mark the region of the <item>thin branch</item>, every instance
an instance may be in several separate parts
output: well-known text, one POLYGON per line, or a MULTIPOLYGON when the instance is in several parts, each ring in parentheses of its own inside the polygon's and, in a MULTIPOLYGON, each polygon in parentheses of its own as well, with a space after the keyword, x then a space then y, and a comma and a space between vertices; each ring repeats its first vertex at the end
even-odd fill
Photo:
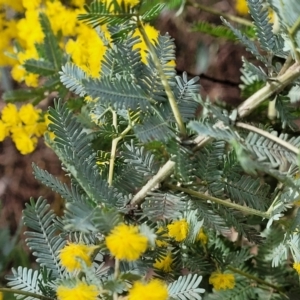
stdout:
POLYGON ((250 214, 258 216, 264 218, 268 219, 272 216, 268 213, 264 212, 251 208, 231 202, 227 200, 223 200, 206 194, 202 193, 189 189, 174 185, 168 184, 166 186, 174 190, 178 190, 203 200, 203 199, 229 207, 243 212, 247 214, 250 214))
POLYGON ((124 138, 127 133, 131 130, 132 126, 130 123, 125 130, 117 137, 112 140, 111 154, 110 157, 109 167, 108 182, 109 186, 112 186, 114 170, 114 167, 116 155, 117 146, 119 141, 124 138))
POLYGON ((209 13, 219 16, 221 16, 229 20, 240 24, 246 26, 253 26, 253 23, 250 21, 246 19, 232 15, 232 14, 225 13, 207 6, 191 1, 187 1, 187 4, 194 7, 209 13))
MULTIPOLYGON (((273 94, 281 92, 285 87, 291 83, 300 76, 300 64, 296 63, 289 67, 285 73, 279 76, 270 82, 269 82, 262 88, 255 93, 238 106, 237 111, 240 118, 246 117, 256 108, 263 102, 273 95, 273 94)), ((196 144, 193 150, 194 152, 212 139, 206 136, 197 136, 194 140, 196 144)), ((217 122, 216 126, 221 124, 221 122, 217 122)))
POLYGON ((170 160, 165 163, 165 164, 158 172, 157 174, 152 177, 144 187, 135 195, 131 201, 130 205, 137 205, 141 203, 146 196, 148 192, 152 190, 156 185, 160 183, 166 178, 171 175, 175 167, 175 162, 170 160))
POLYGON ((138 17, 137 22, 138 28, 146 45, 150 52, 150 54, 161 79, 161 81, 167 95, 171 108, 177 124, 180 132, 182 136, 186 136, 186 129, 182 118, 176 101, 175 97, 167 79, 167 78, 163 70, 154 48, 149 39, 142 23, 138 17))
POLYGON ((246 129, 250 131, 255 132, 273 141, 279 145, 283 147, 297 155, 299 155, 300 152, 299 149, 291 144, 268 132, 251 125, 245 123, 239 122, 238 121, 235 125, 238 127, 246 129))
POLYGON ((15 289, 5 288, 0 288, 0 292, 15 293, 13 294, 23 295, 29 297, 36 298, 34 299, 49 300, 55 300, 55 298, 53 298, 46 296, 30 292, 15 289))

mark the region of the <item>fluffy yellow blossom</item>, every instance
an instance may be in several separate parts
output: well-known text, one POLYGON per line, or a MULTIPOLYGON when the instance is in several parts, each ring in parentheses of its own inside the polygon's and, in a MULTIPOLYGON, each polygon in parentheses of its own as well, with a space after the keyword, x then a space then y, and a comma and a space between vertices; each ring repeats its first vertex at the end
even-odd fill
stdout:
POLYGON ((9 131, 7 126, 1 119, 0 122, 0 142, 1 142, 9 135, 9 131))
POLYGON ((175 241, 180 242, 186 239, 188 232, 189 226, 186 220, 185 219, 181 219, 183 220, 175 221, 167 226, 169 232, 169 236, 175 239, 175 241))
POLYGON ((77 16, 80 12, 76 10, 72 10, 67 8, 59 1, 47 1, 46 6, 46 14, 50 21, 52 30, 56 34, 60 31, 62 32, 63 36, 74 36, 75 34, 75 29, 77 25, 78 21, 77 20, 77 16))
POLYGON ((114 228, 110 234, 106 238, 106 244, 110 252, 114 256, 118 259, 123 260, 133 261, 138 259, 141 254, 145 252, 147 248, 148 242, 147 238, 138 232, 138 227, 124 224, 120 224, 114 228))
POLYGON ((235 278, 233 274, 216 272, 213 272, 210 277, 209 279, 209 283, 212 284, 215 290, 219 290, 224 289, 224 290, 229 289, 233 289, 235 285, 235 278))
POLYGON ((143 283, 139 281, 135 282, 129 292, 128 300, 139 300, 143 299, 144 300, 167 300, 168 298, 168 292, 167 287, 164 282, 160 281, 161 280, 153 279, 155 280, 152 280, 148 283, 143 283))
POLYGON ((297 272, 300 276, 300 262, 295 262, 293 265, 293 267, 297 272))
POLYGON ((75 300, 73 299, 80 300, 89 300, 98 299, 97 297, 99 293, 96 286, 94 285, 88 285, 87 283, 83 282, 79 282, 73 287, 67 287, 62 285, 58 286, 56 293, 57 293, 57 299, 60 300, 75 300))
POLYGON ((9 103, 3 108, 2 113, 2 121, 8 126, 15 126, 20 124, 21 122, 18 111, 16 106, 10 103, 9 103))
POLYGON ((27 132, 21 127, 12 127, 11 130, 12 136, 11 134, 12 139, 15 144, 16 148, 20 151, 21 154, 25 155, 30 153, 34 151, 36 147, 37 143, 37 138, 28 136, 27 132))
POLYGON ((196 238, 196 241, 200 241, 203 245, 207 244, 208 240, 208 236, 205 233, 203 229, 204 228, 201 228, 196 238))
POLYGON ((170 272, 172 271, 172 267, 171 266, 173 262, 173 258, 172 257, 171 252, 168 252, 166 256, 160 260, 156 259, 155 263, 152 265, 156 268, 165 272, 170 272))
POLYGON ((103 42, 98 35, 95 29, 90 27, 85 24, 81 24, 77 29, 77 35, 76 39, 69 39, 65 47, 66 51, 71 57, 74 63, 75 64, 86 72, 93 77, 98 77, 100 72, 101 66, 101 62, 105 53, 106 48, 103 42))
POLYGON ((8 6, 15 10, 15 11, 20 12, 24 11, 23 5, 22 4, 22 0, 1 0, 0 3, 1 4, 5 6, 8 6))
POLYGON ((157 236, 156 241, 155 241, 157 246, 160 247, 164 247, 168 246, 168 242, 167 242, 163 239, 167 239, 169 234, 165 233, 161 235, 159 234, 161 233, 165 230, 164 227, 159 227, 157 231, 157 236))
POLYGON ((40 0, 22 0, 22 3, 25 9, 26 8, 28 10, 32 10, 37 9, 40 5, 42 1, 40 0))
POLYGON ((85 262, 87 266, 91 266, 92 262, 91 260, 91 256, 94 251, 97 247, 98 246, 91 246, 83 244, 68 243, 64 248, 60 250, 59 257, 61 261, 61 264, 70 272, 74 271, 78 269, 80 270, 81 269, 81 265, 79 260, 77 259, 80 259, 85 262))
POLYGON ((248 5, 246 0, 235 0, 235 9, 239 15, 245 16, 248 15, 249 11, 248 5))
POLYGON ((19 41, 24 48, 26 49, 33 48, 34 44, 37 43, 42 43, 44 38, 44 34, 41 27, 39 20, 39 11, 37 10, 27 10, 25 14, 25 18, 22 19, 18 22, 17 27, 19 41))
POLYGON ((25 76, 25 82, 28 87, 38 87, 39 82, 38 80, 39 76, 37 74, 29 73, 25 76))
POLYGON ((26 70, 22 66, 18 64, 13 67, 11 72, 12 78, 18 82, 22 82, 24 79, 26 74, 26 70))
POLYGON ((37 109, 30 103, 28 104, 22 105, 19 111, 19 116, 23 123, 27 125, 31 125, 37 123, 40 117, 41 109, 37 109))

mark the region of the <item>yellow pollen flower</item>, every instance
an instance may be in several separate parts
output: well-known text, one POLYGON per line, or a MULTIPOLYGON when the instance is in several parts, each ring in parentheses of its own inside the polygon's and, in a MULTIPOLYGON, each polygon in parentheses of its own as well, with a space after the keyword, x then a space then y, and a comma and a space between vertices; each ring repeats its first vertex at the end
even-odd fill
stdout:
POLYGON ((1 120, 0 121, 0 142, 1 142, 9 135, 9 131, 8 128, 5 123, 1 120))
POLYGON ((196 241, 200 241, 203 245, 207 244, 208 240, 208 236, 205 233, 203 229, 204 228, 201 228, 196 238, 196 241))
POLYGON ((91 256, 94 251, 97 247, 98 246, 91 246, 83 244, 68 243, 64 248, 60 250, 59 257, 61 261, 61 264, 70 272, 75 271, 73 270, 81 269, 81 265, 79 260, 77 259, 79 258, 86 263, 87 266, 91 266, 92 262, 91 260, 91 256))
POLYGON ((129 292, 128 300, 142 300, 140 299, 147 300, 167 300, 168 298, 168 293, 167 286, 162 281, 155 279, 146 284, 139 281, 135 282, 129 292))
POLYGON ((293 267, 297 272, 300 276, 300 262, 295 262, 293 265, 293 267))
POLYGON ((33 105, 30 103, 28 104, 22 105, 22 106, 19 111, 19 116, 23 123, 27 125, 31 125, 37 123, 37 122, 40 117, 41 109, 35 109, 33 105))
POLYGON ((6 125, 11 126, 15 126, 21 123, 21 120, 20 120, 17 108, 14 104, 9 103, 3 108, 2 113, 2 120, 6 125))
POLYGON ((10 129, 12 134, 11 137, 16 147, 20 152, 23 156, 24 155, 31 153, 35 150, 37 143, 37 138, 35 137, 30 137, 23 127, 14 127, 10 129))
POLYGON ((166 247, 168 246, 168 242, 163 239, 168 239, 168 235, 169 234, 165 233, 161 235, 160 232, 161 234, 164 230, 165 232, 165 228, 161 226, 162 227, 159 227, 156 233, 157 233, 157 237, 155 242, 158 247, 166 247))
POLYGON ((181 219, 183 220, 176 221, 172 223, 167 226, 169 232, 169 236, 175 239, 175 241, 180 242, 186 239, 188 232, 188 228, 189 226, 186 220, 185 219, 181 219))
POLYGON ((235 0, 235 9, 239 15, 245 16, 248 15, 249 11, 248 5, 246 0, 235 0))
POLYGON ((58 286, 57 291, 56 290, 58 300, 75 300, 73 299, 80 300, 89 300, 98 299, 97 297, 99 293, 96 286, 94 285, 89 285, 83 282, 79 282, 73 287, 58 286))
POLYGON ((152 265, 156 268, 165 272, 170 272, 172 271, 172 267, 171 266, 173 262, 173 258, 172 257, 171 252, 168 252, 166 256, 162 259, 160 260, 156 259, 155 263, 152 265))
POLYGON ((215 290, 219 290, 224 289, 224 290, 229 289, 233 289, 235 285, 235 278, 233 274, 223 273, 217 272, 213 272, 210 277, 209 279, 209 283, 212 284, 215 290))
POLYGON ((123 260, 133 261, 138 259, 141 254, 145 252, 147 248, 148 242, 147 238, 138 232, 138 227, 124 224, 120 224, 114 228, 110 234, 106 238, 106 244, 110 252, 114 256, 118 259, 123 260))

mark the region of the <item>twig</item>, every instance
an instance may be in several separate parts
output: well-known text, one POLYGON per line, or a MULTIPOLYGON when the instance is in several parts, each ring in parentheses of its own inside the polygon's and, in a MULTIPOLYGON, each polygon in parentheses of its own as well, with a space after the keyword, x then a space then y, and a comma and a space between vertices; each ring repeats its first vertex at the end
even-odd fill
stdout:
POLYGON ((146 197, 147 193, 153 189, 156 185, 160 183, 166 178, 173 172, 175 166, 175 162, 170 160, 164 164, 164 165, 158 172, 158 173, 151 178, 145 186, 143 186, 141 190, 135 195, 131 201, 130 205, 137 205, 142 202, 142 200, 146 197))
POLYGON ((252 22, 240 17, 235 16, 231 14, 225 13, 222 12, 212 8, 198 3, 194 3, 193 1, 187 1, 188 5, 189 5, 207 12, 218 16, 221 16, 231 21, 238 23, 242 25, 249 26, 253 26, 252 22))
MULTIPOLYGON (((271 96, 276 93, 278 93, 297 78, 300 76, 300 66, 297 62, 290 67, 288 69, 285 73, 279 76, 269 83, 269 82, 262 88, 255 93, 238 106, 237 111, 240 118, 246 117, 248 115, 257 107, 263 102, 271 96)), ((203 136, 199 136, 194 139, 196 145, 193 150, 194 151, 201 147, 209 141, 211 140, 211 137, 203 136)), ((221 124, 221 122, 217 122, 216 126, 221 124)))
POLYGON ((112 186, 114 169, 114 165, 116 156, 117 145, 120 140, 124 138, 127 133, 131 130, 132 126, 130 123, 125 130, 117 137, 112 140, 111 154, 110 157, 109 167, 108 182, 109 186, 112 186))
POLYGON ((162 85, 163 85, 169 101, 171 108, 177 124, 180 132, 182 136, 186 136, 186 129, 182 118, 174 95, 168 81, 166 76, 163 70, 154 48, 149 39, 142 23, 138 17, 137 22, 138 28, 146 45, 149 50, 156 68, 158 72, 161 79, 162 85))
POLYGON ((300 152, 299 149, 291 144, 268 132, 251 125, 245 123, 239 122, 238 121, 235 125, 238 127, 246 129, 250 131, 255 132, 271 140, 290 151, 297 155, 299 155, 300 152))
POLYGON ((184 192, 193 196, 200 199, 203 199, 229 207, 243 212, 245 213, 255 215, 264 218, 268 219, 272 216, 268 213, 264 212, 251 208, 231 202, 227 200, 223 200, 206 194, 202 193, 189 189, 174 185, 168 184, 166 184, 166 186, 174 190, 178 190, 184 192))

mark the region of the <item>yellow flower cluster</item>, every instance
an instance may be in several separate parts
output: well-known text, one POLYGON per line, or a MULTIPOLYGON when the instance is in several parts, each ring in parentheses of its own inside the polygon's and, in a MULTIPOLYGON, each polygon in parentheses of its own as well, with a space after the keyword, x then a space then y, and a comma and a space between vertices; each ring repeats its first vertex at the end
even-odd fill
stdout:
POLYGON ((97 287, 94 285, 88 285, 87 283, 79 281, 75 286, 71 287, 67 287, 62 285, 58 286, 56 293, 57 293, 57 299, 60 300, 74 300, 72 299, 81 300, 89 300, 98 299, 97 297, 99 293, 97 287))
POLYGON ((139 281, 135 282, 129 292, 128 300, 139 300, 143 299, 144 300, 164 300, 168 299, 168 293, 167 286, 162 281, 155 279, 154 279, 147 283, 143 283, 139 281))
POLYGON ((97 247, 98 246, 91 246, 83 244, 68 243, 64 248, 60 250, 59 256, 62 266, 63 266, 70 272, 72 272, 76 270, 81 270, 81 267, 80 260, 84 261, 87 266, 91 266, 92 262, 91 260, 91 256, 94 251, 97 247))
POLYGON ((172 271, 172 266, 173 260, 171 252, 168 252, 167 255, 160 260, 156 259, 155 263, 153 265, 154 267, 167 273, 172 271))
POLYGON ((249 11, 248 5, 246 0, 235 0, 235 9, 239 15, 244 16, 248 15, 249 11))
POLYGON ((34 151, 36 147, 37 142, 37 138, 43 135, 46 130, 46 124, 41 115, 41 110, 34 108, 32 104, 28 104, 24 105, 18 110, 16 106, 9 103, 3 108, 0 123, 0 141, 3 141, 6 137, 10 136, 15 144, 16 148, 24 155, 28 154, 34 151))
POLYGON ((204 228, 201 228, 196 238, 196 241, 200 241, 202 245, 206 245, 208 241, 208 237, 205 233, 203 229, 204 228))
POLYGON ((175 221, 170 224, 167 226, 169 235, 170 237, 175 239, 175 241, 180 242, 184 241, 186 238, 188 234, 189 227, 188 222, 184 219, 176 221, 175 221))
MULTIPOLYGON (((92 77, 98 77, 99 75, 102 60, 106 50, 106 46, 95 29, 77 20, 78 15, 85 12, 83 8, 86 0, 72 0, 71 4, 77 8, 68 7, 58 0, 20 0, 14 1, 0 0, 0 10, 4 11, 0 16, 1 43, 0 48, 0 66, 8 65, 12 66, 12 77, 19 82, 25 82, 27 86, 33 87, 37 87, 39 83, 39 79, 38 75, 26 71, 23 65, 26 60, 31 59, 38 59, 38 54, 35 45, 43 42, 44 36, 39 20, 39 13, 42 12, 46 14, 49 19, 53 32, 60 37, 60 45, 71 57, 74 63, 92 77), (12 18, 7 21, 5 9, 8 6, 18 12, 24 13, 24 17, 18 20, 12 18), (13 40, 17 41, 22 49, 16 56, 17 60, 12 59, 6 56, 4 52, 13 52, 12 45, 13 40)), ((158 40, 158 31, 153 27, 149 25, 145 25, 145 29, 150 40, 154 42, 158 40)), ((140 49, 143 63, 146 63, 146 45, 141 39, 140 43, 134 46, 135 49, 140 49)), ((124 3, 133 7, 139 4, 140 0, 126 0, 124 3)), ((108 41, 110 41, 110 36, 105 26, 100 27, 108 41)), ((138 29, 133 36, 139 36, 138 29)), ((122 0, 117 0, 118 4, 121 4, 122 0)), ((113 0, 108 0, 108 4, 113 0)))
POLYGON ((224 289, 224 290, 229 289, 233 289, 235 285, 235 279, 234 275, 229 273, 213 272, 210 277, 209 279, 209 283, 212 284, 215 290, 219 290, 224 289))
POLYGON ((297 272, 300 276, 300 262, 295 262, 293 265, 293 267, 297 272))
POLYGON ((124 224, 120 224, 114 228, 110 234, 106 238, 106 243, 107 247, 113 256, 114 256, 118 259, 123 260, 133 261, 138 259, 146 250, 148 245, 148 239, 143 235, 139 233, 138 227, 124 224))

